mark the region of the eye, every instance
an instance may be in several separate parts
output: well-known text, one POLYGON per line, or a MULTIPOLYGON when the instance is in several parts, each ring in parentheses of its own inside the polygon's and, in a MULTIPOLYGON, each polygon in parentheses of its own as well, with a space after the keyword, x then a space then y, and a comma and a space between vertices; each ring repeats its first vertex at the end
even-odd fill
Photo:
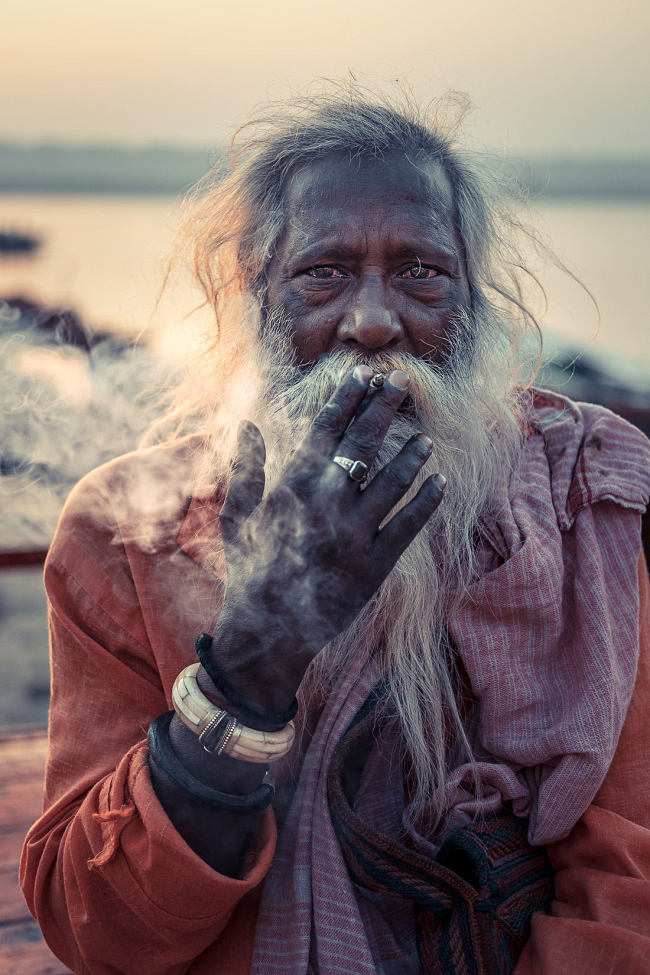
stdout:
POLYGON ((306 269, 304 273, 308 276, 321 280, 325 279, 340 278, 344 276, 343 272, 338 268, 332 265, 318 265, 306 269))
POLYGON ((398 277, 420 280, 431 279, 438 276, 440 272, 434 268, 422 264, 418 262, 418 263, 410 266, 400 273, 398 277))

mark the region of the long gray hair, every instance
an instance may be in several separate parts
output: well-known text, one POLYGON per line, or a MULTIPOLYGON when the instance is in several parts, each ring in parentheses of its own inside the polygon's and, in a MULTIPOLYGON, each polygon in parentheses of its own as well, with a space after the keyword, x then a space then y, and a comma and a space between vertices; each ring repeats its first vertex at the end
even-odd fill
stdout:
POLYGON ((522 337, 531 330, 539 336, 537 317, 528 299, 531 283, 546 301, 542 286, 527 268, 525 254, 531 245, 548 253, 547 248, 518 216, 525 199, 516 182, 487 161, 485 155, 464 150, 456 139, 468 102, 464 96, 452 94, 421 109, 401 87, 393 97, 379 97, 356 84, 330 83, 326 90, 264 106, 235 133, 229 148, 187 198, 187 211, 178 240, 176 258, 190 253, 194 274, 213 313, 211 334, 205 342, 206 382, 184 391, 170 415, 181 421, 195 409, 203 413, 210 387, 215 390, 214 367, 228 369, 250 344, 251 336, 242 325, 242 295, 252 299, 258 308, 265 305, 268 268, 285 225, 285 187, 293 174, 324 154, 336 151, 354 157, 379 156, 392 150, 402 151, 416 166, 433 159, 443 167, 452 187, 455 221, 462 247, 471 297, 471 308, 478 317, 503 312, 515 364, 522 337))
MULTIPOLYGON (((412 809, 414 816, 434 820, 442 813, 445 774, 444 727, 447 719, 471 758, 471 750, 454 697, 442 616, 473 578, 472 529, 494 482, 516 464, 525 399, 516 385, 515 363, 519 338, 538 325, 524 298, 524 282, 529 275, 521 252, 520 231, 535 242, 515 217, 515 204, 496 175, 456 144, 456 132, 464 104, 458 97, 421 110, 402 92, 397 103, 367 95, 359 86, 336 86, 326 92, 267 107, 238 131, 226 155, 195 189, 183 237, 192 250, 194 271, 217 321, 210 342, 170 415, 178 432, 197 427, 212 434, 213 458, 227 456, 239 418, 254 419, 263 405, 255 395, 265 387, 265 362, 258 354, 265 306, 268 268, 285 225, 285 188, 292 175, 325 153, 338 152, 361 158, 399 150, 416 166, 433 159, 443 166, 452 187, 455 219, 470 288, 471 304, 459 335, 465 335, 450 386, 449 415, 457 420, 445 432, 450 458, 439 457, 456 475, 448 493, 458 497, 458 508, 447 507, 447 528, 444 513, 411 546, 384 587, 383 612, 376 613, 378 600, 352 629, 349 639, 399 643, 398 654, 388 663, 393 700, 402 725, 415 781, 412 809), (413 579, 422 578, 416 612, 403 607, 397 627, 391 606, 414 593, 413 579), (482 471, 471 471, 476 456, 482 457, 482 471), (440 571, 432 563, 432 544, 437 552, 440 571), (453 401, 453 388, 464 396, 453 401), (475 433, 472 443, 462 430, 475 433)), ((441 437, 440 411, 431 432, 441 437)), ((327 376, 319 392, 327 391, 327 376)))

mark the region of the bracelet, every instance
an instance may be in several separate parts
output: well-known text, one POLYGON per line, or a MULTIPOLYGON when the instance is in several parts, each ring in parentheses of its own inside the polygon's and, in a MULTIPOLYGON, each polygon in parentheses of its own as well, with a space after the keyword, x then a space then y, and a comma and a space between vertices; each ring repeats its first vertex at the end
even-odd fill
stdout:
POLYGON ((197 662, 187 667, 179 673, 172 687, 172 699, 176 712, 185 725, 198 737, 206 751, 254 763, 272 763, 284 757, 292 747, 295 735, 294 723, 290 722, 278 732, 265 732, 246 727, 227 711, 211 703, 201 690, 197 681, 197 674, 201 665, 197 662))
POLYGON ((281 713, 271 712, 251 705, 241 698, 218 673, 209 654, 212 644, 212 637, 206 633, 202 633, 195 642, 195 650, 201 663, 214 684, 229 704, 253 720, 283 727, 295 717, 298 710, 298 703, 295 697, 286 712, 281 713))
POLYGON ((233 795, 210 788, 191 775, 177 757, 169 739, 169 726, 174 713, 170 711, 158 716, 150 725, 147 737, 150 757, 167 778, 189 795, 214 808, 222 808, 248 812, 260 812, 271 803, 274 793, 274 787, 270 782, 264 782, 253 792, 242 795, 233 795))

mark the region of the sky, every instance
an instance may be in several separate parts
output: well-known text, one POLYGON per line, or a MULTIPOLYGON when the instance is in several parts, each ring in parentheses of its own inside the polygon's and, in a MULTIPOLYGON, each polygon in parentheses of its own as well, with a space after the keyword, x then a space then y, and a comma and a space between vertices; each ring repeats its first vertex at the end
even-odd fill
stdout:
POLYGON ((370 88, 390 87, 395 78, 408 83, 419 98, 428 100, 451 88, 466 91, 476 107, 465 126, 467 138, 478 146, 524 154, 650 155, 650 58, 650 6, 646 0, 547 0, 543 3, 520 0, 295 0, 45 0, 0 0, 3 41, 0 63, 0 138, 28 141, 56 140, 89 143, 217 145, 238 125, 257 102, 282 96, 321 77, 343 78, 350 70, 370 88))

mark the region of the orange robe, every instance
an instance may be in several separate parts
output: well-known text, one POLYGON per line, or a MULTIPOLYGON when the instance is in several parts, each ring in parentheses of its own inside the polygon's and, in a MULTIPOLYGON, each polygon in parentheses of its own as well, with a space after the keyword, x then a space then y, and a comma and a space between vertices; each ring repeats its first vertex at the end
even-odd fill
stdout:
MULTIPOLYGON (((267 811, 257 850, 251 852, 242 880, 218 875, 188 847, 169 821, 152 788, 147 765, 146 729, 153 717, 171 708, 170 689, 177 672, 193 659, 192 638, 215 621, 222 597, 223 561, 202 546, 202 530, 217 518, 214 503, 195 497, 180 519, 162 503, 155 529, 175 543, 162 548, 144 537, 145 529, 114 508, 115 499, 138 489, 131 472, 129 484, 118 483, 124 468, 108 464, 99 479, 81 483, 68 505, 46 568, 53 653, 50 753, 46 780, 45 811, 25 840, 20 878, 28 904, 54 953, 77 973, 157 975, 248 975, 261 883, 275 853, 274 813, 267 811), (183 601, 161 599, 163 577, 171 591, 184 593, 183 601)), ((599 794, 567 839, 548 847, 557 878, 552 915, 534 916, 531 937, 517 968, 517 975, 588 975, 641 975, 650 972, 650 749, 647 710, 650 699, 650 584, 642 558, 639 569, 643 637, 637 683, 615 758, 599 794)), ((162 464, 159 474, 190 461, 181 454, 150 453, 150 465, 162 464)))

